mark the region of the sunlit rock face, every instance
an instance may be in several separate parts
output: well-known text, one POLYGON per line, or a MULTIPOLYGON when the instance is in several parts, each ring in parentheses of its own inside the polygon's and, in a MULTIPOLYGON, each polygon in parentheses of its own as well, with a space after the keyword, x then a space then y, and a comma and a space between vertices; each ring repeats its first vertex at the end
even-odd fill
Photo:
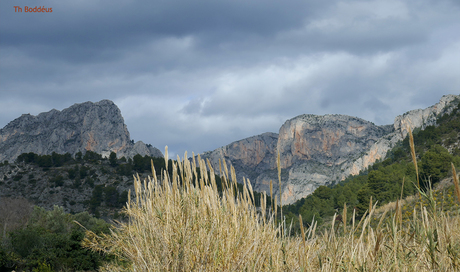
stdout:
POLYGON ((405 138, 408 132, 408 126, 413 130, 416 128, 425 129, 427 126, 436 125, 437 117, 447 113, 451 113, 454 108, 458 105, 460 99, 460 95, 444 95, 437 104, 434 105, 425 109, 417 109, 409 111, 402 115, 400 115, 395 118, 394 125, 395 131, 400 132, 402 138, 405 138))
POLYGON ((357 159, 359 155, 368 150, 382 137, 392 132, 392 126, 377 126, 372 123, 359 118, 342 115, 326 115, 322 116, 312 115, 301 115, 285 122, 280 129, 277 146, 280 153, 280 159, 282 168, 290 169, 285 183, 285 188, 282 193, 283 202, 290 203, 313 192, 318 186, 328 184, 342 178, 341 166, 353 160, 357 159))
POLYGON ((11 161, 21 154, 31 152, 42 155, 54 152, 61 154, 68 153, 73 154, 80 152, 92 151, 107 156, 112 152, 116 152, 118 157, 126 156, 131 157, 138 153, 142 155, 162 156, 161 152, 157 149, 139 142, 135 144, 130 141, 130 136, 119 109, 111 100, 103 100, 97 103, 87 102, 74 105, 61 111, 54 109, 48 112, 41 113, 36 116, 25 114, 6 125, 0 132, 0 161, 7 160, 11 161))
POLYGON ((355 154, 361 153, 369 148, 381 137, 391 132, 391 128, 385 127, 377 126, 372 123, 359 118, 342 115, 326 115, 322 116, 310 115, 302 115, 285 122, 281 128, 279 133, 278 144, 278 149, 281 155, 281 164, 283 168, 289 168, 297 162, 308 161, 312 160, 329 166, 341 164, 355 154))
POLYGON ((219 172, 219 159, 224 160, 235 167, 237 178, 241 182, 243 177, 250 179, 252 185, 255 190, 269 192, 271 179, 274 184, 274 191, 279 192, 276 158, 279 150, 282 170, 282 203, 290 203, 313 192, 318 186, 327 184, 342 178, 344 172, 341 168, 345 163, 358 158, 360 154, 370 149, 379 139, 393 130, 392 126, 377 126, 370 122, 354 117, 342 115, 327 115, 323 116, 309 115, 301 115, 285 122, 279 130, 279 134, 271 133, 266 133, 241 140, 202 155, 203 158, 209 159, 214 168, 219 172))
POLYGON ((298 116, 286 121, 281 127, 278 134, 272 133, 266 133, 241 140, 202 155, 208 159, 219 174, 219 159, 225 159, 228 165, 232 164, 236 170, 238 181, 242 182, 243 177, 249 178, 254 190, 269 192, 271 179, 274 191, 278 195, 279 188, 276 158, 279 150, 282 170, 281 177, 281 197, 283 204, 289 204, 312 193, 319 186, 338 182, 350 175, 356 175, 376 162, 385 158, 387 152, 407 135, 407 127, 423 129, 427 126, 436 124, 437 117, 446 113, 450 113, 459 103, 460 97, 455 95, 448 95, 442 97, 439 103, 426 109, 417 109, 396 117, 393 125, 379 126, 359 118, 342 115, 327 115, 321 116, 308 114, 298 116))

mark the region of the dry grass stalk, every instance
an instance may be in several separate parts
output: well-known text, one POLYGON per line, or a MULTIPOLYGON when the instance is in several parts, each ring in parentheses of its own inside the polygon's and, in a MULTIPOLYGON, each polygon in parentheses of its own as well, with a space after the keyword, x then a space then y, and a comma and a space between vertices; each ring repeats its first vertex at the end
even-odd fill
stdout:
POLYGON ((166 172, 168 169, 168 159, 169 161, 168 156, 169 156, 168 153, 168 146, 165 146, 165 162, 166 172))
POLYGON ((273 182, 274 181, 270 180, 270 192, 271 206, 271 210, 273 210, 273 182))
MULTIPOLYGON (((411 152, 411 154, 415 168, 417 183, 418 188, 420 189, 420 186, 418 168, 417 161, 415 151, 414 141, 413 137, 412 132, 409 126, 406 128, 408 129, 409 137, 409 141, 411 152)), ((421 199, 420 193, 419 196, 421 199)))
POLYGON ((372 196, 370 196, 369 207, 368 212, 369 210, 369 215, 372 211, 372 196))
POLYGON ((403 197, 404 185, 405 181, 405 177, 404 175, 402 183, 401 194, 400 198, 402 201, 403 197))
POLYGON ((304 229, 302 217, 303 216, 299 215, 299 220, 301 232, 301 235, 304 247, 305 247, 305 241, 306 239, 304 229))
POLYGON ((279 203, 281 212, 280 219, 281 220, 283 220, 282 205, 282 192, 281 175, 281 171, 280 154, 278 150, 277 161, 278 174, 279 186, 279 203))
POLYGON ((455 193, 457 197, 457 200, 460 204, 460 190, 459 185, 458 178, 455 167, 454 167, 453 163, 451 163, 453 174, 453 179, 455 191, 455 193))

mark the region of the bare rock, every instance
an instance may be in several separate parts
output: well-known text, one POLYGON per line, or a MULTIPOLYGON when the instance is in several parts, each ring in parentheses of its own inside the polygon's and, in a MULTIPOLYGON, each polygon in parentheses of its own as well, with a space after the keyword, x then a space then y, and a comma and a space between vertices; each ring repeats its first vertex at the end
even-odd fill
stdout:
POLYGON ((92 151, 107 156, 112 152, 117 153, 119 157, 124 156, 130 156, 137 152, 142 155, 153 155, 158 156, 162 153, 157 149, 146 146, 141 142, 134 144, 130 141, 130 136, 119 109, 111 100, 103 100, 97 103, 87 102, 74 105, 61 111, 54 109, 48 112, 41 113, 36 116, 25 114, 6 125, 0 132, 0 161, 8 160, 13 161, 18 156, 23 153, 33 152, 41 155, 50 154, 54 152, 62 154, 67 153, 73 154, 80 152, 92 151))
POLYGON ((265 133, 260 135, 254 136, 238 141, 232 143, 226 146, 217 149, 213 151, 202 154, 202 159, 209 159, 213 167, 218 174, 219 170, 219 158, 223 164, 223 159, 227 161, 227 166, 233 165, 236 171, 237 179, 241 182, 243 177, 250 179, 255 179, 262 173, 273 168, 276 163, 276 147, 278 139, 278 134, 274 133, 265 133))
POLYGON ((238 141, 210 152, 206 152, 203 157, 209 159, 219 174, 218 158, 223 158, 234 166, 237 173, 237 179, 241 182, 243 176, 250 179, 254 190, 269 192, 270 179, 274 184, 274 191, 277 195, 279 190, 276 157, 279 150, 282 170, 281 179, 281 197, 283 204, 289 204, 312 193, 317 187, 338 182, 351 175, 357 175, 361 171, 366 169, 377 161, 385 159, 388 151, 405 138, 408 132, 407 127, 413 129, 424 129, 428 126, 435 125, 438 117, 451 112, 459 104, 460 96, 456 95, 446 95, 441 98, 440 102, 428 108, 413 110, 396 117, 393 125, 377 126, 370 122, 359 118, 342 115, 328 115, 320 116, 308 114, 298 116, 285 122, 281 127, 278 134, 272 133, 266 133, 238 141))

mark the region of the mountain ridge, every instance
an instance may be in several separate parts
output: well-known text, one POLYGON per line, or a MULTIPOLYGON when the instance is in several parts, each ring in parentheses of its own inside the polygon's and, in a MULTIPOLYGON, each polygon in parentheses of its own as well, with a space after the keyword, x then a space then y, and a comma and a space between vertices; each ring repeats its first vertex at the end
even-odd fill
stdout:
MULTIPOLYGON (((406 137, 408 129, 423 129, 428 126, 436 124, 437 118, 452 111, 460 99, 459 95, 445 95, 434 105, 425 109, 412 110, 396 117, 392 125, 379 126, 358 117, 336 114, 317 115, 309 114, 302 114, 285 121, 280 128, 278 133, 269 132, 242 139, 208 152, 203 153, 201 157, 208 160, 219 175, 219 160, 224 158, 228 164, 235 167, 238 181, 242 182, 243 177, 249 179, 254 190, 270 192, 270 180, 278 181, 276 158, 279 150, 282 170, 281 175, 282 182, 281 195, 283 204, 289 204, 312 193, 320 185, 331 185, 341 181, 350 175, 356 175, 378 161, 385 159, 387 152, 406 137)), ((42 155, 54 152, 62 154, 92 151, 108 157, 111 152, 115 152, 118 158, 124 157, 131 158, 137 154, 155 157, 163 157, 162 153, 157 149, 140 141, 133 144, 119 108, 111 100, 102 100, 96 103, 88 102, 73 105, 61 111, 55 109, 36 115, 24 114, 7 124, 0 132, 0 162, 6 160, 12 161, 21 154, 31 152, 42 155)), ((278 193, 279 187, 274 185, 274 193, 278 193)))
POLYGON ((60 111, 55 109, 35 115, 24 114, 10 122, 0 130, 0 161, 8 160, 12 161, 21 154, 31 152, 42 155, 48 155, 54 152, 62 154, 69 153, 73 155, 79 152, 93 151, 107 157, 111 152, 115 152, 118 157, 132 157, 137 154, 158 157, 163 157, 161 151, 140 141, 135 143, 130 140, 130 134, 119 109, 111 100, 102 100, 98 102, 86 102, 73 105, 60 111))
MULTIPOLYGON (((268 133, 252 136, 202 154, 202 158, 209 159, 217 174, 219 167, 219 159, 224 158, 228 164, 234 165, 239 180, 246 176, 255 190, 269 192, 270 180, 277 182, 276 157, 279 150, 282 170, 282 201, 286 204, 292 203, 299 199, 312 193, 318 186, 333 184, 343 180, 350 175, 357 175, 377 161, 385 158, 388 151, 405 138, 408 132, 407 128, 413 129, 423 129, 428 126, 436 124, 437 117, 446 113, 450 113, 456 105, 455 101, 460 101, 460 95, 444 95, 438 103, 425 109, 412 110, 396 117, 392 125, 378 126, 361 118, 337 114, 318 115, 308 114, 303 114, 287 120, 280 128, 279 133, 270 133, 272 139, 265 143, 268 133), (259 159, 263 156, 263 160, 252 159, 254 156, 244 156, 248 149, 253 151, 259 159), (273 137, 277 137, 275 145, 273 137)), ((278 192, 278 186, 274 186, 274 193, 278 192)))

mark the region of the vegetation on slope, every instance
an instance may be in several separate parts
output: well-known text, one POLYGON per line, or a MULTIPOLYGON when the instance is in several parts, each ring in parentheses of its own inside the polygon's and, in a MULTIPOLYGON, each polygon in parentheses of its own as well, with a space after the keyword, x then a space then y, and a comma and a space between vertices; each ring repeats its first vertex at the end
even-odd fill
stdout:
POLYGON ((32 152, 21 154, 14 163, 4 162, 0 164, 0 197, 23 197, 35 204, 52 210, 54 205, 62 206, 66 212, 75 213, 87 211, 99 217, 108 218, 117 217, 117 211, 126 204, 128 189, 133 188, 132 175, 138 172, 142 175, 144 166, 142 162, 153 160, 158 166, 158 171, 165 168, 163 159, 137 155, 132 159, 119 159, 113 158, 114 152, 108 160, 95 152, 88 151, 84 155, 78 152, 74 158, 69 154, 38 155, 32 152))
MULTIPOLYGON (((285 207, 287 222, 293 222, 295 229, 300 230, 296 218, 300 214, 304 220, 304 224, 308 224, 314 218, 320 223, 331 218, 337 212, 341 212, 345 203, 348 207, 348 219, 355 210, 359 218, 367 209, 371 196, 374 201, 378 201, 378 206, 394 201, 398 198, 412 195, 416 193, 417 178, 415 168, 412 160, 408 135, 402 143, 389 152, 387 158, 383 161, 376 163, 357 176, 352 176, 332 187, 320 186, 314 193, 290 205, 285 207)), ((460 128, 460 111, 458 107, 451 113, 438 118, 437 126, 429 126, 423 130, 414 131, 415 152, 418 156, 417 160, 420 177, 420 185, 426 189, 428 181, 435 185, 444 178, 451 175, 450 163, 453 162, 456 167, 460 166, 459 134, 460 128)))
POLYGON ((39 207, 34 207, 26 200, 22 198, 1 198, 0 203, 0 225, 2 229, 2 234, 0 240, 0 271, 82 271, 97 270, 103 261, 107 261, 109 257, 91 251, 81 246, 81 242, 84 237, 85 229, 73 222, 78 221, 82 226, 99 234, 109 232, 110 225, 103 220, 94 218, 86 212, 71 215, 64 212, 62 207, 55 206, 53 210, 49 211, 39 207))
MULTIPOLYGON (((112 152, 109 158, 104 158, 99 154, 89 151, 84 154, 78 153, 73 157, 69 154, 38 155, 34 153, 24 153, 19 156, 14 164, 6 162, 0 164, 0 197, 23 197, 37 205, 50 209, 55 205, 62 206, 66 212, 75 213, 87 211, 99 218, 112 219, 119 219, 119 209, 125 205, 128 197, 128 191, 134 189, 132 176, 138 174, 142 177, 146 177, 151 171, 151 161, 153 161, 156 172, 162 174, 164 169, 168 169, 168 176, 172 176, 172 166, 173 160, 168 160, 168 168, 164 159, 147 156, 136 155, 132 159, 116 158, 116 154, 112 152)), ((219 191, 221 191, 220 182, 220 177, 216 176, 219 191)), ((260 194, 255 192, 256 202, 260 200, 260 194)), ((243 187, 240 183, 237 188, 241 191, 243 187)), ((207 175, 211 175, 208 170, 207 175)))

